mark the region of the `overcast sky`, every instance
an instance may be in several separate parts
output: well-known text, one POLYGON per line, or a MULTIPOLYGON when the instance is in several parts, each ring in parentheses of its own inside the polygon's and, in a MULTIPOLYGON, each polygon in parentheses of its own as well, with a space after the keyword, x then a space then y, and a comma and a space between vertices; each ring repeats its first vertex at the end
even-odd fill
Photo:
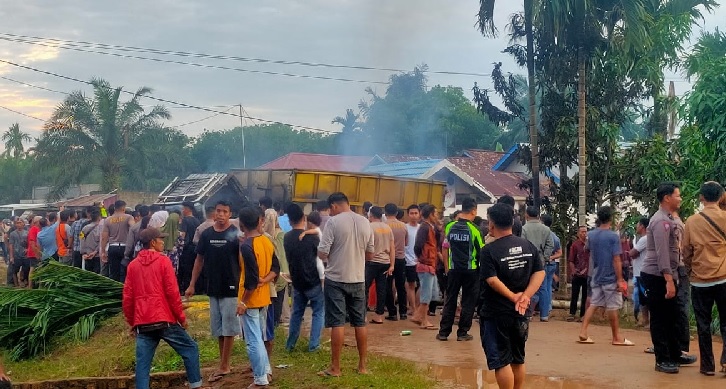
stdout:
MULTIPOLYGON (((508 70, 522 73, 501 50, 507 45, 506 38, 485 39, 476 30, 474 21, 479 1, 467 0, 441 1, 430 0, 364 1, 342 0, 227 0, 223 1, 179 0, 129 0, 116 2, 65 0, 61 1, 6 1, 0 9, 0 34, 15 34, 241 57, 400 69, 412 69, 415 65, 425 63, 434 71, 489 73, 493 62, 504 61, 508 70)), ((251 116, 332 131, 339 128, 329 122, 333 117, 344 114, 347 108, 356 108, 368 85, 383 94, 386 85, 297 78, 144 61, 0 40, 0 59, 84 80, 95 76, 105 78, 113 85, 133 91, 142 85, 152 87, 156 97, 223 111, 240 102, 251 116)), ((189 58, 130 53, 135 55, 253 70, 385 82, 392 72, 326 68, 189 58)), ((64 95, 17 84, 0 78, 0 105, 44 120, 64 95)), ((0 63, 0 76, 59 91, 90 90, 86 85, 0 63)), ((469 91, 474 82, 489 88, 489 77, 430 74, 429 84, 455 85, 469 91)), ((206 128, 211 130, 231 128, 239 124, 239 118, 221 115, 198 123, 180 127, 187 134, 196 135, 206 128)), ((15 121, 34 136, 38 135, 43 122, 0 109, 0 133, 15 121)), ((173 115, 172 126, 207 118, 212 113, 170 106, 173 115)), ((507 16, 519 10, 520 1, 499 1, 496 10, 500 31, 504 30, 507 16)), ((726 6, 706 17, 703 29, 726 28, 726 6)), ((684 93, 689 84, 677 82, 677 94, 684 93)))

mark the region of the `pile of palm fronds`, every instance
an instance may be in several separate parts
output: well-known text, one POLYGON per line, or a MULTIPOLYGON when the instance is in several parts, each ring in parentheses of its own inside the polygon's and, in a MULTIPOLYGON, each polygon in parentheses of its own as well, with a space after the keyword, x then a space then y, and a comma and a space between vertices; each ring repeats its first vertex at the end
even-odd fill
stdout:
POLYGON ((121 310, 123 284, 91 272, 49 261, 34 271, 32 280, 37 289, 0 288, 0 346, 11 349, 10 357, 15 360, 29 358, 45 352, 50 345, 52 337, 69 335, 75 339, 83 341, 88 339, 103 319, 118 314, 121 310))

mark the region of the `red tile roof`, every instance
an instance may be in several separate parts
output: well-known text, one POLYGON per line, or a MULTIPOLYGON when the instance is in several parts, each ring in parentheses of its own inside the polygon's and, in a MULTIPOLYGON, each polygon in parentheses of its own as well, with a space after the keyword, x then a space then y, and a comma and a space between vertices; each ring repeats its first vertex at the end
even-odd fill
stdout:
POLYGON ((279 158, 261 166, 257 169, 293 169, 312 170, 329 171, 352 172, 361 172, 371 161, 374 157, 360 156, 348 156, 317 154, 301 153, 293 152, 279 158))
POLYGON ((503 152, 499 152, 480 150, 465 150, 465 156, 447 158, 448 161, 467 174, 489 191, 497 197, 505 195, 518 196, 527 196, 528 192, 519 188, 519 184, 528 177, 523 174, 517 173, 501 172, 492 170, 492 167, 506 154, 503 152))

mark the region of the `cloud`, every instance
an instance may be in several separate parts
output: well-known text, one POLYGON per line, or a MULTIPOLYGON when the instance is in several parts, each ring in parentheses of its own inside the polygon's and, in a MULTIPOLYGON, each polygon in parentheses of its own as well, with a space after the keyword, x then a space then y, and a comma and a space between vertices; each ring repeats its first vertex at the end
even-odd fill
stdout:
MULTIPOLYGON (((476 30, 475 23, 478 1, 443 2, 438 0, 361 1, 347 0, 267 0, 260 2, 229 0, 206 2, 195 0, 171 0, 107 2, 88 0, 68 0, 51 4, 38 2, 6 2, 0 10, 3 25, 2 32, 135 46, 249 57, 406 69, 425 62, 433 70, 489 73, 493 62, 504 62, 507 71, 525 73, 500 51, 507 45, 506 38, 486 39, 476 30)), ((305 79, 217 70, 150 62, 20 44, 0 40, 0 59, 28 62, 41 69, 86 80, 96 75, 130 91, 144 85, 155 88, 154 96, 201 106, 244 104, 251 116, 332 130, 339 129, 329 121, 366 97, 364 84, 305 79)), ((163 58, 216 64, 247 69, 385 81, 392 72, 337 69, 231 61, 218 61, 173 57, 163 58)), ((20 90, 16 110, 46 118, 49 110, 63 99, 63 95, 24 87, 0 79, 0 88, 20 90)), ((0 74, 25 82, 63 91, 90 90, 89 86, 0 64, 0 74)), ((467 91, 476 83, 490 85, 489 77, 430 75, 429 84, 456 85, 467 91)), ((220 115, 211 119, 181 128, 189 135, 196 135, 205 128, 214 129, 230 128, 239 124, 238 118, 220 115)), ((496 25, 504 34, 509 14, 521 10, 521 2, 498 1, 496 11, 496 25)), ((180 124, 210 116, 209 112, 172 108, 172 124, 180 124)), ((18 120, 23 127, 39 129, 42 123, 0 110, 0 127, 18 120)), ((707 17, 706 28, 724 27, 726 11, 722 9, 707 17)), ((2 98, 1 104, 10 104, 12 99, 2 98)), ((377 85, 376 89, 383 93, 385 86, 377 85)))

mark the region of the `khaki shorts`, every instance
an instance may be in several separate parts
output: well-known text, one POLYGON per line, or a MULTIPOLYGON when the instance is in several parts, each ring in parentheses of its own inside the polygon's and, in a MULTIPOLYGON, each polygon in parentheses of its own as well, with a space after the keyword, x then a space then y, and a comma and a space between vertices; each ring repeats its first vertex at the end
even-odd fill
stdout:
POLYGON ((613 284, 600 285, 592 284, 591 286, 592 292, 590 305, 597 307, 602 307, 608 310, 618 310, 622 308, 623 302, 623 297, 622 293, 619 289, 617 283, 611 283, 613 284))

